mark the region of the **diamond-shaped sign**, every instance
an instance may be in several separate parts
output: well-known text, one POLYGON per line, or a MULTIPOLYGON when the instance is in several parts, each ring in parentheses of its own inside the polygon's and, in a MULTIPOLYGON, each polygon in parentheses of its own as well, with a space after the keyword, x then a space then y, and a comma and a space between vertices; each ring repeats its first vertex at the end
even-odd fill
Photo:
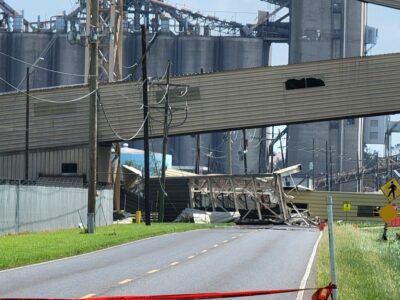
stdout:
POLYGON ((397 211, 395 209, 392 204, 388 204, 380 209, 379 212, 380 217, 388 224, 392 221, 396 219, 397 215, 397 211))
POLYGON ((381 185, 381 189, 384 194, 389 201, 392 201, 400 197, 400 185, 398 181, 394 178, 392 178, 382 186, 381 185))

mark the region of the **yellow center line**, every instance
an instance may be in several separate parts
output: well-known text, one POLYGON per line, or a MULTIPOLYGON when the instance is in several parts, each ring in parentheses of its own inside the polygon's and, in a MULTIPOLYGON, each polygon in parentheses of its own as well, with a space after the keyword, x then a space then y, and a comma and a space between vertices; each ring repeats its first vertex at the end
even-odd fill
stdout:
POLYGON ((208 251, 206 250, 202 250, 201 253, 206 253, 208 251))
POLYGON ((148 271, 147 274, 150 274, 155 273, 161 270, 159 269, 155 269, 148 271))
POLYGON ((170 266, 174 266, 179 264, 179 262, 173 262, 170 264, 170 266))
POLYGON ((96 295, 97 294, 88 294, 84 296, 79 299, 87 299, 92 297, 96 295))
POLYGON ((132 279, 126 279, 119 282, 120 285, 128 283, 132 281, 132 279))
POLYGON ((193 255, 191 256, 189 256, 188 259, 192 259, 196 256, 193 255))

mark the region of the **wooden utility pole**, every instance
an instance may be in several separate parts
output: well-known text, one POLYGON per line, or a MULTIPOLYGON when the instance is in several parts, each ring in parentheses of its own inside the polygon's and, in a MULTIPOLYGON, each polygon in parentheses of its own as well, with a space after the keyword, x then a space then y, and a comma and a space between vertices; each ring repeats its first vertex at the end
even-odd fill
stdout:
POLYGON ((315 140, 313 137, 312 157, 312 179, 313 189, 315 189, 315 140))
POLYGON ((143 107, 144 129, 144 171, 145 175, 144 190, 145 212, 145 223, 147 226, 151 225, 150 214, 150 200, 149 198, 150 194, 149 190, 150 180, 149 152, 149 129, 148 106, 148 82, 147 73, 146 42, 146 32, 145 25, 141 25, 141 33, 142 59, 142 69, 143 91, 143 107))
POLYGON ((25 180, 29 180, 29 122, 30 106, 29 108, 30 102, 30 95, 29 97, 30 89, 30 72, 29 67, 27 67, 26 74, 26 114, 25 143, 25 180))
POLYGON ((89 32, 90 56, 89 83, 91 95, 89 105, 89 176, 88 199, 87 230, 88 233, 95 233, 95 215, 96 199, 97 153, 97 113, 98 101, 97 97, 98 81, 98 21, 99 5, 98 0, 91 0, 90 12, 91 16, 90 21, 90 34, 89 32))
POLYGON ((196 134, 196 153, 195 170, 195 174, 200 174, 200 134, 196 134))
POLYGON ((166 189, 165 171, 166 173, 166 156, 168 141, 168 124, 169 102, 169 88, 170 72, 170 68, 171 64, 168 60, 167 72, 166 83, 166 92, 164 101, 164 129, 163 136, 162 159, 162 164, 161 168, 162 172, 161 177, 161 194, 159 212, 159 222, 163 223, 164 217, 165 197, 167 197, 165 187, 166 189))
POLYGON ((244 129, 242 130, 243 134, 243 153, 244 169, 244 174, 247 174, 247 142, 246 133, 246 129, 244 129))
POLYGON ((227 154, 228 174, 231 175, 232 175, 233 172, 232 167, 232 145, 231 141, 232 133, 233 132, 229 131, 227 133, 227 154))

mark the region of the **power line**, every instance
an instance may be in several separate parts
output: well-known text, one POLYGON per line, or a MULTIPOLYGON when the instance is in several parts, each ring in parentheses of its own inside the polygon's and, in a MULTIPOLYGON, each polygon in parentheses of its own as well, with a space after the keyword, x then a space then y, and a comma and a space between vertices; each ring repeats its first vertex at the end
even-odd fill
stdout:
POLYGON ((34 67, 34 68, 49 72, 50 72, 62 75, 80 77, 90 77, 95 75, 87 75, 70 73, 54 70, 38 66, 33 64, 17 58, 0 51, 0 54, 18 62, 19 62, 28 66, 34 67))
POLYGON ((145 118, 137 132, 132 136, 128 138, 125 138, 118 134, 118 133, 114 128, 109 120, 109 119, 105 111, 103 103, 102 104, 101 99, 99 95, 99 105, 101 108, 107 122, 110 128, 116 137, 123 141, 130 141, 135 138, 137 137, 137 136, 143 128, 146 121, 149 116, 149 112, 146 116, 146 118, 145 118))
MULTIPOLYGON (((47 99, 42 98, 29 94, 29 98, 30 97, 39 101, 44 102, 50 103, 61 104, 68 103, 77 102, 86 98, 93 94, 93 93, 97 91, 98 90, 95 90, 87 94, 74 99, 59 101, 47 99)), ((0 77, 0 81, 1 81, 8 85, 18 92, 23 94, 26 95, 28 94, 26 92, 21 90, 10 83, 6 80, 4 78, 0 77)))

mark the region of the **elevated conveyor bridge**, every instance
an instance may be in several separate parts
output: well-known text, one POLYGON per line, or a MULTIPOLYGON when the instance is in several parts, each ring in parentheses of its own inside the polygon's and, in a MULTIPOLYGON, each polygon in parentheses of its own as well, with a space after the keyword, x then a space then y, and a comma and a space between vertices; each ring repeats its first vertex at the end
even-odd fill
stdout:
MULTIPOLYGON (((400 112, 400 53, 380 56, 360 57, 275 67, 267 67, 179 77, 171 78, 172 87, 170 96, 171 108, 174 112, 169 135, 179 135, 298 123, 394 113, 400 112)), ((30 110, 30 149, 38 149, 86 144, 88 139, 88 97, 74 103, 70 101, 88 93, 88 86, 76 86, 36 90, 31 93, 30 110)), ((99 142, 119 141, 121 137, 130 137, 141 127, 143 120, 141 83, 130 81, 99 85, 100 102, 98 136, 99 142)), ((24 150, 26 95, 21 92, 0 94, 0 153, 24 150)), ((165 91, 158 85, 152 85, 149 92, 150 100, 151 137, 162 137, 164 106, 161 100, 165 91)), ((135 137, 142 138, 142 131, 135 137)))

